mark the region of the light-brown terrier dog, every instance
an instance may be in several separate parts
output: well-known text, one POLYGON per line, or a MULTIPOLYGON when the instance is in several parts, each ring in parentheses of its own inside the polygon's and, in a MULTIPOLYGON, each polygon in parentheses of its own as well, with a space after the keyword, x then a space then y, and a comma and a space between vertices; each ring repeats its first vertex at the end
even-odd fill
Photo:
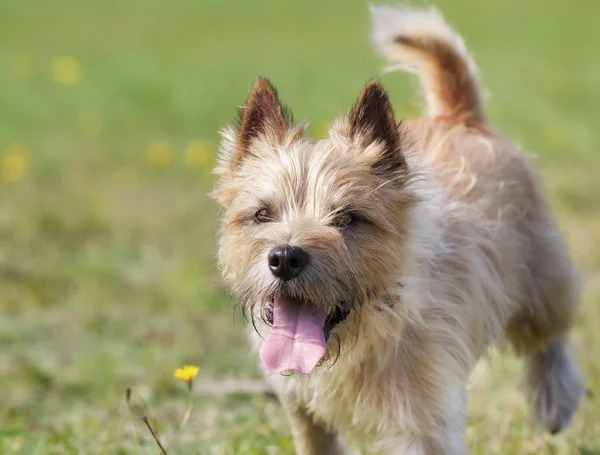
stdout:
POLYGON ((509 345, 524 358, 524 389, 534 418, 548 431, 558 432, 568 425, 584 391, 583 380, 565 345, 579 299, 578 277, 534 172, 521 149, 494 130, 485 120, 476 66, 459 38, 436 11, 374 7, 372 37, 376 48, 394 64, 417 71, 426 94, 427 116, 417 120, 397 122, 384 88, 377 82, 368 83, 348 115, 334 122, 327 139, 316 141, 304 136, 305 124, 294 125, 272 85, 265 79, 257 80, 241 114, 240 126, 224 130, 215 198, 225 208, 219 257, 223 276, 254 323, 253 339, 271 381, 287 412, 299 455, 344 454, 343 439, 367 439, 376 450, 389 454, 469 454, 463 435, 466 406, 466 384, 471 370, 490 345, 509 345), (302 374, 277 374, 292 370, 302 374))

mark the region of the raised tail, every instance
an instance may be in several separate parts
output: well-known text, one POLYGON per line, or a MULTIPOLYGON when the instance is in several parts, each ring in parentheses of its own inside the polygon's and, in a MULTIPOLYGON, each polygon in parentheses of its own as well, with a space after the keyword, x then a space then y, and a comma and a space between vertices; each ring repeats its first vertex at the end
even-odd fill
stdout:
POLYGON ((433 118, 443 117, 471 123, 482 123, 484 118, 477 67, 468 53, 460 36, 449 27, 439 12, 433 9, 394 8, 387 6, 372 6, 371 10, 372 22, 372 40, 377 50, 391 62, 391 67, 417 73, 424 91, 427 105, 427 115, 433 118))

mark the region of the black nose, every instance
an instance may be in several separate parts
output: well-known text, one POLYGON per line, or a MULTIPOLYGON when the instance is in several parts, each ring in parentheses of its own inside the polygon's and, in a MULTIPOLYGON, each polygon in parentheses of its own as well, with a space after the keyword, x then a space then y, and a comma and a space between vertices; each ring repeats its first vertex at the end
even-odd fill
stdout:
POLYGON ((309 263, 310 257, 302 248, 287 245, 274 248, 268 255, 268 259, 269 267, 274 275, 286 281, 298 276, 304 268, 309 263))

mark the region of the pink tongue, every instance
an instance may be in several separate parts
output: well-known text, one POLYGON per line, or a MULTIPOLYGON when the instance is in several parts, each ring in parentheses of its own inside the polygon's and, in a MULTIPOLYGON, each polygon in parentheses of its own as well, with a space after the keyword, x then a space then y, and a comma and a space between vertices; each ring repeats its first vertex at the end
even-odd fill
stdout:
POLYGON ((326 318, 325 312, 315 307, 312 303, 291 298, 276 298, 273 304, 273 326, 263 343, 260 352, 260 356, 267 369, 273 373, 280 373, 287 370, 294 370, 302 374, 309 374, 326 353, 326 345, 323 330, 326 318))

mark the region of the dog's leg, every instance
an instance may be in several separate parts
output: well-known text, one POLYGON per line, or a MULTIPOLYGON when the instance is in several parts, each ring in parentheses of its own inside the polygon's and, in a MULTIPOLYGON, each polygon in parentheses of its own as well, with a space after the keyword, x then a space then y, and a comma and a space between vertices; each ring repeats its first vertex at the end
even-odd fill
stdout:
POLYGON ((289 420, 297 455, 342 455, 345 453, 343 447, 335 433, 327 430, 324 426, 318 423, 307 413, 305 409, 286 397, 279 396, 289 420))
MULTIPOLYGON (((386 453, 393 455, 469 455, 470 453, 464 437, 465 419, 467 402, 466 385, 457 383, 454 385, 446 384, 445 391, 422 409, 427 413, 414 413, 412 417, 417 419, 410 425, 410 429, 397 437, 381 441, 386 453)), ((413 388, 416 395, 419 389, 413 388)))
POLYGON ((556 241, 556 236, 532 235, 531 242, 536 254, 531 260, 529 278, 525 303, 518 313, 508 322, 507 335, 517 354, 524 356, 524 364, 522 388, 528 401, 532 418, 546 431, 556 433, 564 429, 569 423, 578 406, 584 391, 584 381, 575 361, 567 351, 567 339, 580 298, 578 277, 569 259, 565 246, 556 241))
MULTIPOLYGON (((393 448, 385 453, 392 455, 468 455, 471 453, 466 444, 462 431, 457 429, 450 430, 440 427, 436 434, 429 431, 427 435, 421 434, 408 434, 400 436, 388 446, 393 448)), ((461 417, 457 415, 457 419, 461 420, 461 417)))
POLYGON ((545 347, 525 359, 523 389, 528 400, 532 416, 544 429, 554 434, 564 429, 570 422, 573 415, 577 409, 581 398, 584 392, 584 382, 576 364, 566 349, 566 334, 555 338, 545 347))
POLYGON ((403 444, 392 452, 392 455, 469 455, 470 452, 461 433, 456 433, 448 434, 447 432, 439 437, 413 436, 410 442, 403 444))

